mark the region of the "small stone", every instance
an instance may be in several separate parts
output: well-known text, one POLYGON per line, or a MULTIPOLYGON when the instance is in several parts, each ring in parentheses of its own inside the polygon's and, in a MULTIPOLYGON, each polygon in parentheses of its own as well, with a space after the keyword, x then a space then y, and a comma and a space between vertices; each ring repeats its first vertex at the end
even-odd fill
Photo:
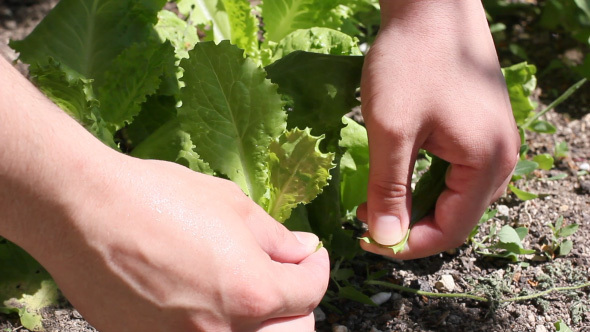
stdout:
POLYGON ((5 27, 9 30, 15 30, 17 28, 17 24, 16 21, 12 20, 8 20, 4 22, 5 27))
POLYGON ((536 321, 535 315, 533 313, 529 313, 528 315, 528 319, 531 325, 534 325, 536 321))
POLYGON ((543 325, 537 325, 535 328, 535 332, 547 332, 547 330, 545 326, 543 325))
POLYGON ((438 290, 442 292, 452 292, 455 288, 455 283, 453 277, 450 275, 442 275, 440 280, 436 282, 435 287, 438 290))
POLYGON ((55 316, 67 316, 69 314, 68 310, 57 310, 54 312, 55 316))
POLYGON ((314 317, 316 322, 320 322, 326 320, 326 315, 320 307, 316 307, 313 311, 314 317))
POLYGON ((580 164, 579 169, 585 171, 590 171, 590 164, 587 162, 583 162, 585 163, 580 164))
POLYGON ((380 292, 371 296, 371 300, 378 306, 386 302, 392 297, 392 293, 390 292, 380 292))
POLYGON ((77 319, 83 319, 82 315, 76 310, 73 310, 72 312, 72 316, 77 319))
POLYGON ((590 193, 590 181, 582 181, 580 184, 580 186, 581 190, 585 193, 590 193))
POLYGON ((391 300, 394 301, 398 301, 402 299, 402 295, 398 293, 393 293, 392 296, 391 300))
POLYGON ((569 210, 569 206, 567 205, 561 205, 559 209, 561 213, 562 212, 565 212, 569 210))
POLYGON ((508 206, 504 205, 498 205, 497 204, 496 209, 498 212, 498 216, 503 217, 508 217, 510 213, 510 209, 508 206))
POLYGON ((347 332, 349 331, 347 327, 342 325, 334 325, 332 328, 332 332, 347 332))
POLYGON ((372 327, 370 331, 371 332, 382 332, 382 331, 374 327, 372 327))

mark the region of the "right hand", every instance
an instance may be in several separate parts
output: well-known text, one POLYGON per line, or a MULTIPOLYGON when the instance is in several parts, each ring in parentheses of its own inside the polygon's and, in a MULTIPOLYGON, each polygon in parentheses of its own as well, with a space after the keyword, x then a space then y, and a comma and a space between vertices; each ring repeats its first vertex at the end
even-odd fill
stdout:
POLYGON ((70 302, 100 331, 314 331, 314 319, 312 311, 319 303, 327 287, 329 276, 329 261, 326 249, 316 250, 319 240, 315 235, 307 233, 292 233, 268 215, 231 182, 193 172, 181 166, 166 162, 140 160, 117 154, 110 162, 116 169, 102 171, 102 176, 80 186, 71 198, 75 207, 65 214, 72 228, 60 231, 58 247, 63 256, 57 257, 52 250, 36 254, 48 269, 70 302))

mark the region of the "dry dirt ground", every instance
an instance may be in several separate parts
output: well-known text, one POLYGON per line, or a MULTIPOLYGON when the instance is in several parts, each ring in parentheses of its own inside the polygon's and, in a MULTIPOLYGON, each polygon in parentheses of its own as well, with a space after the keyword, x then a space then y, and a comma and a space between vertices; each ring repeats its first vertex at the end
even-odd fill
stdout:
MULTIPOLYGON (((568 157, 558 163, 554 170, 537 172, 528 180, 518 182, 516 186, 541 194, 540 198, 523 203, 508 192, 494 207, 499 210, 498 215, 484 225, 476 237, 479 241, 490 232, 491 225, 526 226, 530 231, 524 242, 525 247, 540 250, 550 241, 551 231, 547 224, 563 216, 565 224, 580 224, 579 231, 572 236, 573 250, 565 257, 559 257, 553 260, 542 260, 540 256, 531 255, 521 258, 526 264, 516 264, 478 254, 472 245, 465 245, 460 248, 428 258, 406 262, 392 261, 368 254, 350 264, 357 277, 351 281, 361 287, 369 272, 387 271, 381 280, 426 291, 445 293, 449 291, 436 285, 443 277, 451 280, 445 287, 454 287, 452 293, 472 293, 496 299, 490 303, 469 299, 438 298, 388 290, 382 287, 364 287, 366 293, 392 292, 390 298, 378 307, 342 300, 330 302, 335 311, 323 305, 317 325, 319 331, 555 331, 554 323, 561 319, 574 331, 590 331, 590 287, 553 293, 533 299, 502 303, 498 300, 537 293, 553 287, 578 285, 589 282, 590 268, 590 175, 584 173, 590 166, 590 110, 585 98, 578 97, 578 102, 569 102, 560 109, 561 113, 551 112, 545 117, 559 128, 556 135, 530 135, 532 151, 538 153, 553 153, 556 142, 567 142, 570 151, 568 157), (561 180, 550 180, 551 177, 566 175, 561 180), (568 114, 575 114, 577 118, 571 118, 568 114)), ((22 39, 57 1, 53 0, 0 0, 0 54, 13 61, 17 57, 7 46, 8 39, 22 39)), ((96 331, 65 301, 57 308, 48 309, 45 314, 46 331, 83 332, 96 331)), ((0 316, 0 331, 26 331, 15 316, 0 316)))

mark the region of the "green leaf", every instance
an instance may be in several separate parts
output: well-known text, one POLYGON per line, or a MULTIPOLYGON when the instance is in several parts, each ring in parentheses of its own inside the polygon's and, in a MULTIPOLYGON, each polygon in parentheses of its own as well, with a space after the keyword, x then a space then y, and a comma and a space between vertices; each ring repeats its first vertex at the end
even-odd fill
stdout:
POLYGON ((505 244, 509 244, 510 243, 515 244, 520 248, 522 248, 521 237, 520 235, 515 229, 508 225, 504 225, 497 234, 498 237, 500 242, 505 244))
POLYGON ((369 152, 367 132, 364 127, 348 117, 343 117, 342 120, 346 125, 341 132, 340 146, 347 149, 341 159, 340 166, 341 178, 340 187, 342 208, 346 211, 352 211, 359 205, 367 200, 367 193, 369 170, 369 152))
POLYGON ((308 216, 307 210, 304 205, 298 205, 291 213, 290 217, 282 224, 290 230, 294 231, 313 232, 310 223, 308 216))
POLYGON ((47 63, 40 65, 32 65, 30 68, 31 79, 34 81, 41 91, 63 110, 80 123, 85 124, 89 123, 89 116, 93 111, 90 109, 97 107, 98 102, 95 97, 92 87, 92 81, 68 74, 62 65, 51 59, 47 63))
POLYGON ((504 74, 509 93, 509 94, 514 116, 518 125, 522 125, 531 114, 535 107, 530 97, 536 86, 537 81, 535 75, 537 68, 536 67, 525 62, 501 69, 504 74))
POLYGON ((554 181, 563 179, 568 177, 569 176, 565 173, 561 173, 557 174, 548 178, 547 179, 547 180, 554 181))
POLYGON ((169 121, 158 129, 151 135, 144 140, 136 148, 132 150, 130 154, 135 157, 145 159, 155 159, 176 162, 180 159, 186 160, 182 164, 196 171, 207 174, 213 174, 213 172, 207 164, 200 159, 197 153, 193 151, 193 144, 189 134, 182 130, 180 124, 176 118, 169 121))
POLYGON ((279 86, 279 93, 290 96, 293 100, 292 110, 289 114, 288 127, 303 129, 313 124, 311 134, 316 136, 325 135, 325 146, 329 147, 329 151, 336 152, 340 131, 343 126, 341 118, 359 103, 355 96, 356 91, 360 84, 360 78, 363 62, 363 57, 351 56, 338 56, 296 51, 277 61, 266 68, 270 79, 279 86))
POLYGON ((539 168, 543 169, 544 170, 548 170, 552 169, 554 164, 554 160, 552 156, 549 154, 544 153, 546 154, 543 154, 537 155, 533 157, 533 161, 537 163, 539 168))
POLYGON ((174 97, 170 96, 164 96, 157 94, 148 97, 146 102, 142 105, 142 109, 138 116, 135 117, 132 123, 125 127, 121 133, 125 146, 127 146, 129 150, 132 150, 164 124, 173 119, 176 118, 176 101, 174 97))
POLYGON ((338 294, 340 298, 348 299, 354 301, 372 306, 376 306, 376 304, 372 301, 370 297, 366 295, 352 286, 344 286, 346 287, 341 287, 338 294))
POLYGON ((305 29, 315 27, 321 27, 338 28, 342 23, 342 18, 348 15, 338 10, 341 0, 325 0, 321 1, 311 0, 267 0, 262 2, 262 12, 264 19, 266 34, 266 39, 273 42, 278 42, 293 31, 300 29, 305 29))
POLYGON ((579 225, 577 224, 571 224, 564 227, 560 227, 557 234, 557 237, 562 238, 564 238, 572 235, 579 229, 579 225))
POLYGON ((199 40, 196 28, 180 18, 174 13, 167 10, 163 10, 158 13, 158 22, 155 27, 155 29, 162 41, 169 40, 174 47, 175 53, 179 59, 188 58, 188 51, 193 48, 199 40))
POLYGON ((571 251, 573 248, 573 241, 571 240, 564 240, 559 246, 559 255, 564 256, 568 255, 571 251))
POLYGON ((38 65, 31 65, 30 70, 31 78, 43 93, 67 113, 75 119, 98 138, 106 144, 115 149, 119 149, 114 141, 113 130, 101 117, 98 109, 99 103, 95 96, 92 84, 92 80, 69 74, 62 65, 51 59, 46 64, 38 65))
POLYGON ((3 312, 15 312, 19 314, 23 326, 30 330, 38 331, 43 329, 41 311, 49 306, 57 304, 58 296, 57 287, 46 270, 29 255, 19 247, 7 241, 2 241, 0 245, 0 286, 0 306, 3 312))
POLYGON ((322 192, 322 188, 327 184, 330 177, 329 171, 334 167, 333 163, 334 153, 323 154, 319 149, 320 138, 312 136, 309 129, 304 130, 294 129, 280 136, 278 140, 271 142, 270 149, 270 196, 267 204, 263 204, 269 214, 278 221, 282 222, 289 218, 292 209, 300 203, 307 204, 322 192))
MULTIPOLYGON (((563 226, 563 220, 564 220, 563 216, 561 216, 556 220, 555 225, 555 229, 559 229, 558 230, 562 228, 563 226)), ((557 233, 556 234, 557 236, 557 233)))
POLYGON ((313 27, 315 28, 297 30, 289 34, 273 47, 273 58, 271 63, 295 51, 302 51, 325 54, 338 55, 351 55, 360 56, 362 54, 358 47, 357 39, 336 30, 325 28, 313 27))
POLYGON ((251 6, 249 0, 179 0, 177 4, 180 12, 189 18, 190 23, 195 26, 202 25, 210 25, 213 32, 213 36, 212 40, 218 43, 224 40, 228 40, 242 49, 249 55, 255 57, 258 51, 258 19, 253 15, 251 6))
POLYGON ((531 173, 539 167, 539 165, 537 162, 526 160, 519 160, 514 171, 513 176, 520 176, 527 175, 531 173))
POLYGON ((555 329, 556 327, 556 332, 574 332, 560 319, 558 322, 554 323, 555 329))
POLYGON ((252 57, 257 57, 259 48, 258 35, 259 27, 258 29, 259 21, 253 13, 249 0, 224 0, 223 3, 228 14, 231 31, 231 42, 246 51, 244 52, 252 57))
POLYGON ((188 17, 190 23, 195 26, 202 25, 206 25, 210 24, 213 31, 213 40, 218 43, 224 40, 231 40, 231 28, 228 15, 225 9, 223 0, 177 0, 177 6, 180 13, 188 17))
POLYGON ((29 64, 47 64, 50 57, 64 66, 73 73, 85 78, 99 78, 110 66, 123 50, 137 42, 148 40, 153 30, 153 25, 156 21, 157 12, 164 6, 166 0, 61 0, 29 36, 21 41, 14 41, 9 44, 20 54, 20 59, 29 64))
POLYGON ((569 155, 569 148, 567 142, 563 141, 565 142, 556 143, 555 148, 554 155, 556 159, 563 159, 568 157, 569 155))
POLYGON ((530 254, 535 252, 534 250, 526 249, 523 246, 521 241, 528 233, 528 229, 523 227, 515 229, 508 225, 504 225, 497 234, 499 241, 500 242, 494 246, 497 248, 504 249, 511 253, 518 255, 530 254))
POLYGON ((522 242, 524 239, 528 234, 528 228, 524 227, 519 227, 515 229, 515 230, 519 237, 522 242))
POLYGON ((243 51, 225 41, 217 45, 211 42, 198 43, 189 53, 190 58, 180 61, 184 71, 183 81, 187 85, 181 90, 180 97, 182 104, 177 113, 183 130, 189 133, 195 146, 195 151, 216 171, 225 175, 240 186, 244 192, 259 204, 267 191, 269 150, 270 143, 278 138, 285 131, 286 121, 286 114, 283 110, 280 96, 277 92, 277 86, 266 79, 266 73, 252 61, 243 57, 243 51))
POLYGON ((536 120, 538 121, 533 122, 529 128, 527 128, 531 130, 538 133, 545 133, 552 134, 556 132, 556 127, 548 122, 546 121, 536 120))
POLYGON ((174 52, 170 43, 159 44, 149 43, 143 43, 133 45, 122 52, 112 64, 104 76, 105 82, 99 89, 99 98, 101 114, 104 120, 114 125, 118 129, 122 128, 125 123, 129 123, 140 112, 142 103, 146 101, 146 96, 155 93, 161 82, 160 77, 163 73, 164 68, 171 65, 174 61, 174 52))
POLYGON ((511 191, 520 199, 524 201, 525 201, 537 198, 538 196, 538 194, 536 194, 519 189, 514 186, 515 185, 509 184, 508 186, 511 191))

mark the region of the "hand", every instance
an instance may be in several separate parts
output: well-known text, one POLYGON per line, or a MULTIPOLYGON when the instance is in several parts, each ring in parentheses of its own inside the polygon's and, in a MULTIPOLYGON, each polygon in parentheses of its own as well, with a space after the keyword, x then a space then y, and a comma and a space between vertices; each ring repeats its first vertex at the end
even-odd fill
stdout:
POLYGON ((120 156, 104 165, 118 165, 116 170, 105 172, 88 188, 77 192, 77 201, 81 201, 71 213, 71 228, 60 233, 60 256, 52 252, 40 257, 70 302, 100 331, 314 331, 314 320, 312 311, 318 304, 326 289, 329 276, 329 260, 325 249, 316 250, 319 240, 315 235, 307 233, 292 233, 275 221, 247 197, 231 182, 196 173, 175 164, 157 161, 146 161, 120 156))
MULTIPOLYGON (((358 218, 368 223, 370 235, 379 243, 389 246, 398 243, 407 232, 411 202, 411 178, 417 153, 422 148, 451 163, 446 179, 447 188, 438 199, 433 215, 425 218, 413 227, 406 249, 395 258, 408 259, 427 256, 461 245, 488 205, 501 195, 517 162, 520 140, 512 114, 509 99, 481 2, 472 0, 382 1, 382 27, 366 58, 361 85, 364 118, 369 135, 370 157, 370 173, 367 204, 358 209, 358 218)), ((361 242, 363 249, 390 256, 393 251, 361 242)))
POLYGON ((274 220, 248 198, 231 182, 196 173, 184 167, 167 162, 139 160, 117 153, 105 146, 51 102, 4 60, 0 59, 0 150, 0 235, 21 246, 46 267, 70 302, 100 331, 260 331, 314 331, 313 311, 323 296, 329 279, 329 261, 326 249, 315 250, 320 240, 310 233, 293 233, 274 220))

